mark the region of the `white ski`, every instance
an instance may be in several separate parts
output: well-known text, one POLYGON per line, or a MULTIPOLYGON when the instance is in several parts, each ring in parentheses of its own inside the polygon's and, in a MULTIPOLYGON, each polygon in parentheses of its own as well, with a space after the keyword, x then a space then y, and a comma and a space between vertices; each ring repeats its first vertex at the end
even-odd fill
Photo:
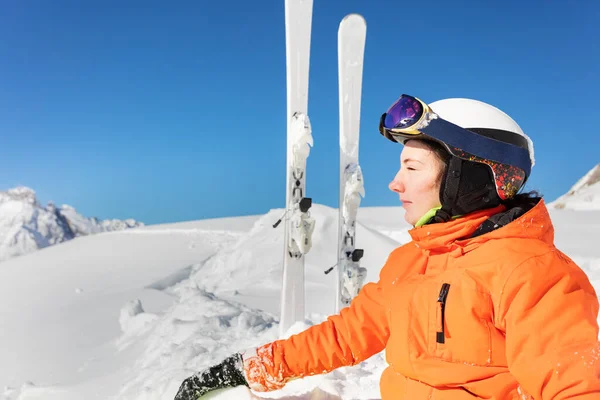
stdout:
POLYGON ((336 312, 349 305, 352 299, 357 295, 363 284, 366 277, 366 269, 359 266, 364 251, 356 248, 356 236, 355 227, 357 211, 361 201, 361 196, 365 195, 362 172, 358 160, 360 120, 363 64, 366 35, 366 23, 363 17, 357 14, 349 14, 341 21, 338 32, 338 67, 339 89, 340 137, 340 165, 339 210, 338 267, 338 278, 336 296, 336 312))
POLYGON ((303 320, 305 311, 304 256, 310 249, 312 244, 311 237, 314 227, 314 222, 308 211, 312 203, 310 198, 305 198, 306 176, 306 161, 313 143, 310 123, 307 112, 308 102, 308 82, 313 0, 285 0, 286 57, 287 97, 287 140, 286 207, 283 274, 280 326, 280 334, 283 335, 295 322, 303 320))

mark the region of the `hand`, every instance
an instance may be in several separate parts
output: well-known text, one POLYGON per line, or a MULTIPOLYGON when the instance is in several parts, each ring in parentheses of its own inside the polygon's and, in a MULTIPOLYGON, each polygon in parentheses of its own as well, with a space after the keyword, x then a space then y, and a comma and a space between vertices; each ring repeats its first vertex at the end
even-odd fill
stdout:
POLYGON ((244 385, 248 387, 248 383, 245 377, 242 356, 236 353, 215 366, 210 367, 191 376, 183 381, 176 395, 174 400, 198 400, 204 395, 214 390, 244 385))

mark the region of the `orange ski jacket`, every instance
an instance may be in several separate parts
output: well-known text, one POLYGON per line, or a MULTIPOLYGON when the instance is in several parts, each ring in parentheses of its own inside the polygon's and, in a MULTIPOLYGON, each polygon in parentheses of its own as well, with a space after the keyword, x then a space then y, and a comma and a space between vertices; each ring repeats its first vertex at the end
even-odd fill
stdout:
POLYGON ((277 390, 293 379, 328 372, 342 366, 354 365, 385 349, 388 366, 381 376, 380 387, 382 400, 521 400, 600 399, 600 345, 598 341, 598 298, 585 273, 571 260, 553 246, 554 230, 547 210, 542 200, 525 214, 504 226, 482 235, 471 237, 474 231, 492 215, 505 210, 503 206, 477 212, 445 223, 428 225, 410 230, 412 241, 394 250, 381 270, 378 282, 366 284, 350 306, 325 321, 289 338, 264 345, 243 355, 246 376, 251 388, 258 391, 277 390))

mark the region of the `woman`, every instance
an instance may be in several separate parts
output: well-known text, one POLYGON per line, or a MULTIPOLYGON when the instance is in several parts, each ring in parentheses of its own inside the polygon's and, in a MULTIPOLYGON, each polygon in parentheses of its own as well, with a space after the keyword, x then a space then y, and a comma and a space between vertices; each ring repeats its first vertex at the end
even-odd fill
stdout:
POLYGON ((400 169, 389 188, 398 194, 406 211, 405 219, 415 227, 410 232, 413 241, 393 250, 381 271, 379 282, 366 284, 348 308, 301 333, 231 357, 184 381, 175 399, 195 399, 216 388, 245 385, 257 391, 277 390, 293 379, 328 372, 338 367, 354 365, 385 349, 388 367, 381 376, 380 389, 383 400, 565 399, 600 400, 600 346, 598 342, 598 299, 585 273, 553 245, 553 227, 543 200, 530 194, 519 194, 534 164, 532 143, 513 119, 491 105, 469 99, 447 99, 427 105, 415 97, 402 95, 381 118, 380 133, 391 141, 403 143, 400 169))

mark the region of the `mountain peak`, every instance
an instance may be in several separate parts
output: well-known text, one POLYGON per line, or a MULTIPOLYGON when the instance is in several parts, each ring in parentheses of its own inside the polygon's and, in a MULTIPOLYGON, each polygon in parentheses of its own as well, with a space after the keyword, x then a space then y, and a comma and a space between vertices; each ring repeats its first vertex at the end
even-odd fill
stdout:
POLYGON ((600 210, 600 164, 597 164, 573 185, 569 191, 564 195, 560 197, 550 204, 551 208, 564 209, 591 210, 600 210))
POLYGON ((574 193, 578 191, 583 188, 588 187, 600 182, 600 163, 593 168, 576 183, 571 189, 568 193, 574 193))
POLYGON ((25 202, 32 205, 36 205, 38 204, 35 191, 29 187, 23 186, 19 186, 8 190, 4 192, 0 192, 0 203, 8 201, 20 201, 25 202))
POLYGON ((72 207, 65 205, 58 207, 51 201, 45 207, 39 204, 34 190, 24 186, 19 186, 0 193, 0 261, 73 239, 77 237, 103 232, 121 230, 145 225, 130 218, 124 221, 115 219, 107 220, 99 220, 95 218, 88 218, 81 215, 72 207))

